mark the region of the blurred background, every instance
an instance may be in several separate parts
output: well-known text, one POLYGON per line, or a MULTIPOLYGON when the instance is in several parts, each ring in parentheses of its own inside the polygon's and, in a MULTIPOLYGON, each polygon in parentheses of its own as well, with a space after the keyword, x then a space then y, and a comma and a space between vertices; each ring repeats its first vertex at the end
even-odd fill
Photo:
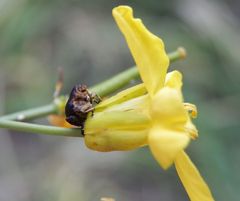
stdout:
MULTIPOLYGON (((63 93, 67 94, 76 83, 84 83, 91 86, 112 76, 135 64, 134 63, 126 44, 111 15, 112 8, 117 5, 126 4, 134 8, 135 16, 142 18, 146 26, 154 33, 162 37, 168 52, 175 50, 179 46, 184 46, 189 54, 186 60, 175 63, 170 66, 170 70, 179 69, 184 75, 184 91, 185 101, 197 104, 199 111, 199 117, 195 122, 199 130, 200 138, 189 146, 187 151, 209 185, 217 201, 238 201, 240 196, 239 188, 240 184, 239 168, 240 164, 240 126, 239 122, 240 116, 239 104, 240 100, 240 81, 239 77, 240 69, 240 2, 236 0, 221 1, 193 0, 171 0, 165 1, 147 0, 130 1, 88 0, 0 0, 0 113, 4 114, 46 104, 52 101, 52 96, 57 76, 57 69, 60 65, 64 70, 64 86, 63 93)), ((70 201, 98 201, 102 197, 112 197, 119 201, 159 201, 188 200, 187 196, 173 167, 167 171, 163 171, 156 162, 147 148, 126 152, 100 153, 89 150, 83 145, 83 139, 45 136, 34 134, 19 133, 0 129, 0 201, 14 200, 23 201, 70 201)), ((45 123, 46 119, 42 119, 38 122, 45 123)))

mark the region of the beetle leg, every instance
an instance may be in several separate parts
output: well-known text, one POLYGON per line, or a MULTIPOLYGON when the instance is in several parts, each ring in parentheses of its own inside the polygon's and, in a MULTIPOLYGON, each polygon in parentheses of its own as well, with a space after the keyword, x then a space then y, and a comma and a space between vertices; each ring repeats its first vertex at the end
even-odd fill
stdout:
POLYGON ((90 95, 90 96, 92 99, 92 101, 96 103, 97 104, 98 104, 102 101, 101 97, 96 94, 97 93, 92 92, 90 95))
POLYGON ((91 103, 84 103, 86 104, 79 105, 75 104, 74 107, 73 111, 78 114, 84 113, 85 114, 91 111, 92 111, 93 107, 91 103))
POLYGON ((82 108, 83 111, 84 109, 84 113, 88 113, 91 112, 91 114, 92 118, 94 114, 94 110, 95 108, 90 104, 86 105, 85 104, 82 108))
POLYGON ((94 106, 93 108, 92 104, 88 103, 89 104, 86 104, 82 106, 81 107, 81 111, 82 113, 86 113, 90 112, 94 110, 94 106))

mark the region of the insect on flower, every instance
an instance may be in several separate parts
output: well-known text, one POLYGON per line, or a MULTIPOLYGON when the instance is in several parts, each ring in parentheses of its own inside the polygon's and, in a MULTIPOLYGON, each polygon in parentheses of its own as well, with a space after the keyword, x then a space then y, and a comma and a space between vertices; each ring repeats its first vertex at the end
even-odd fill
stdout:
POLYGON ((71 124, 76 126, 80 126, 82 128, 82 132, 83 134, 84 127, 84 123, 87 118, 89 111, 90 113, 91 111, 93 116, 94 107, 94 103, 98 104, 99 102, 100 104, 101 99, 98 95, 89 91, 86 85, 81 84, 74 86, 74 87, 71 92, 68 100, 65 107, 66 121, 71 124))
POLYGON ((150 32, 144 25, 141 20, 134 17, 132 9, 127 6, 120 6, 113 9, 113 15, 118 25, 126 40, 134 59, 143 83, 125 90, 103 101, 96 107, 92 105, 99 102, 97 96, 90 93, 85 85, 76 85, 72 91, 66 106, 66 120, 70 123, 81 127, 85 134, 84 139, 86 146, 92 150, 104 152, 117 151, 126 151, 142 147, 148 145, 154 157, 164 170, 174 164, 178 174, 188 194, 191 201, 215 201, 208 186, 191 160, 188 156, 185 150, 192 139, 196 139, 198 135, 198 131, 192 122, 190 117, 196 117, 197 110, 195 105, 184 102, 182 91, 182 74, 178 71, 167 72, 169 65, 169 59, 166 53, 163 41, 158 37, 150 32), (91 118, 88 113, 95 111, 91 118))

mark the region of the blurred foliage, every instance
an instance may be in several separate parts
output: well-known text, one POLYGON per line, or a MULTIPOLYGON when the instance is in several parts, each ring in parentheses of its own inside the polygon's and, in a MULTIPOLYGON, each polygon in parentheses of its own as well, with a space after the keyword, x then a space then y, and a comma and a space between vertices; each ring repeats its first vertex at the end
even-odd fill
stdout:
MULTIPOLYGON (((199 118, 195 121, 200 133, 200 138, 187 149, 191 157, 208 183, 218 201, 230 200, 235 201, 239 200, 240 177, 238 173, 240 162, 240 134, 240 113, 238 105, 240 101, 240 59, 239 55, 240 47, 239 1, 235 0, 228 1, 186 0, 180 1, 172 0, 168 1, 142 0, 135 1, 83 0, 54 0, 50 1, 38 0, 1 0, 0 5, 0 109, 2 114, 45 104, 52 100, 52 96, 57 75, 57 66, 63 66, 65 79, 63 93, 68 93, 75 83, 84 83, 91 86, 135 64, 134 63, 126 44, 111 16, 111 10, 115 5, 124 4, 132 6, 135 11, 135 16, 142 18, 147 27, 154 33, 161 36, 164 40, 167 51, 175 50, 180 44, 188 50, 187 60, 171 65, 170 70, 177 69, 184 73, 184 92, 186 101, 196 103, 199 110, 199 118)), ((168 171, 162 171, 146 148, 130 152, 98 153, 86 149, 81 139, 49 137, 45 136, 27 135, 1 130, 0 141, 0 200, 25 200, 81 200, 88 201, 99 200, 102 196, 113 197, 120 201, 149 200, 153 201, 164 200, 186 200, 187 196, 179 181, 173 168, 168 171)))

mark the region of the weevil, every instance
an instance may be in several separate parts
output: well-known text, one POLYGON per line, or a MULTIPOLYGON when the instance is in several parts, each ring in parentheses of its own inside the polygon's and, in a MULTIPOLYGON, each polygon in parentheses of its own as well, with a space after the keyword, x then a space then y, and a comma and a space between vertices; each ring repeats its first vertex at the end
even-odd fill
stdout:
POLYGON ((91 111, 93 116, 94 112, 94 103, 96 104, 100 103, 101 99, 98 95, 89 91, 86 85, 82 84, 81 84, 74 86, 74 87, 71 92, 68 100, 66 104, 65 109, 66 121, 72 125, 81 127, 82 133, 83 135, 84 133, 84 124, 86 120, 89 113, 91 111))

